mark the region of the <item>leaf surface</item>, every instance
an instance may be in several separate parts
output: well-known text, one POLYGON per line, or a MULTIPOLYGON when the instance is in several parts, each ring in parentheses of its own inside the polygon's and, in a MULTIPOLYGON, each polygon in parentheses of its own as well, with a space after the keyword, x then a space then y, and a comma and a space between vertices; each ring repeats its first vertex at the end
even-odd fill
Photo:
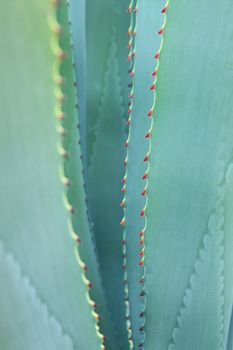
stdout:
POLYGON ((205 0, 200 2, 171 1, 167 13, 167 21, 164 33, 164 43, 160 56, 160 63, 156 88, 156 99, 154 117, 154 127, 151 134, 150 168, 149 172, 148 205, 146 210, 147 226, 145 233, 146 259, 146 329, 145 348, 148 350, 157 348, 166 350, 169 344, 178 344, 170 347, 177 349, 185 348, 205 350, 222 349, 228 328, 232 302, 232 259, 228 253, 233 241, 230 225, 229 212, 233 206, 228 195, 232 190, 227 187, 224 199, 222 199, 223 214, 215 207, 219 200, 219 187, 222 188, 228 166, 232 161, 232 139, 231 130, 233 125, 232 110, 232 100, 233 92, 232 83, 233 73, 232 69, 233 55, 231 40, 233 33, 231 22, 233 8, 230 0, 223 3, 205 0), (204 236, 208 230, 215 232, 201 257, 201 263, 198 268, 193 286, 189 282, 194 271, 203 243, 204 236), (221 218, 221 226, 210 218, 216 209, 218 215, 228 215, 227 224, 221 218), (189 288, 187 301, 187 311, 182 312, 183 298, 189 288), (182 322, 185 327, 176 333, 177 325, 182 322))

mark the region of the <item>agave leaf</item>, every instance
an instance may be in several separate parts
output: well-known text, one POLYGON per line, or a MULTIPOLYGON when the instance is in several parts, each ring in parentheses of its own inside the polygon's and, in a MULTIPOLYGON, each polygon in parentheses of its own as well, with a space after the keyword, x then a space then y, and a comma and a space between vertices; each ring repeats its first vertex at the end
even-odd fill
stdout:
POLYGON ((172 344, 170 344, 169 349, 173 349, 188 348, 193 349, 197 347, 201 349, 225 349, 227 337, 226 333, 224 337, 224 325, 228 331, 229 325, 229 315, 231 311, 232 299, 232 282, 230 278, 231 273, 224 273, 224 257, 225 259, 225 272, 233 266, 232 255, 228 254, 227 243, 232 241, 233 237, 232 233, 232 229, 226 230, 226 225, 224 225, 225 233, 225 238, 223 242, 223 229, 222 228, 225 221, 225 215, 224 211, 230 207, 232 213, 232 198, 230 202, 225 200, 226 195, 232 195, 233 185, 233 166, 231 162, 228 168, 223 183, 219 188, 218 195, 214 211, 210 218, 208 226, 208 234, 204 235, 203 246, 200 250, 195 266, 194 271, 190 279, 190 285, 187 289, 183 301, 183 306, 180 310, 177 320, 177 326, 174 330, 172 344), (210 324, 211 319, 211 332, 215 336, 208 336, 210 324), (192 339, 194 333, 196 335, 195 344, 192 344, 192 339), (227 250, 223 250, 224 242, 227 250), (223 315, 225 310, 227 315, 223 315))
POLYGON ((127 342, 125 318, 124 296, 122 246, 122 229, 119 223, 123 212, 119 204, 122 196, 121 192, 123 173, 123 163, 124 151, 123 144, 125 137, 125 124, 123 116, 124 109, 122 105, 121 90, 119 84, 119 68, 116 56, 117 47, 114 34, 113 34, 108 63, 108 68, 106 72, 104 89, 102 99, 102 104, 101 113, 96 134, 96 139, 93 156, 92 163, 89 170, 89 198, 93 223, 93 230, 95 237, 96 247, 100 265, 100 269, 108 303, 109 308, 120 340, 121 348, 127 349, 127 342))
POLYGON ((23 276, 18 263, 14 259, 12 255, 7 254, 2 243, 0 243, 0 280, 5 282, 1 284, 0 297, 0 306, 1 310, 0 327, 0 345, 2 349, 7 350, 17 349, 38 350, 48 349, 61 350, 74 350, 74 345, 69 335, 64 333, 61 326, 54 316, 50 314, 50 310, 42 302, 27 277, 23 276))
POLYGON ((86 103, 86 0, 69 0, 68 5, 71 32, 73 48, 73 54, 75 69, 75 76, 77 84, 78 102, 79 117, 80 129, 80 135, 81 147, 83 159, 84 173, 86 168, 86 103))
POLYGON ((87 54, 87 119, 86 123, 87 131, 87 164, 90 165, 92 153, 95 141, 95 134, 97 125, 100 118, 101 102, 102 93, 110 48, 113 30, 116 30, 117 54, 119 58, 119 70, 124 91, 127 87, 126 80, 127 82, 127 38, 126 34, 129 22, 129 18, 126 12, 126 4, 115 0, 105 1, 90 1, 92 0, 86 2, 86 38, 87 46, 86 50, 87 54))
MULTIPOLYGON (((114 350, 115 344, 115 336, 113 332, 112 323, 106 305, 103 292, 95 253, 92 238, 89 229, 89 224, 87 214, 87 208, 85 205, 85 193, 83 185, 83 180, 81 156, 78 141, 78 130, 77 125, 79 121, 76 103, 76 91, 73 86, 74 76, 74 72, 72 66, 72 60, 73 58, 70 46, 70 37, 67 12, 67 2, 63 0, 58 8, 58 21, 62 28, 62 35, 60 39, 60 45, 65 55, 65 59, 61 65, 60 73, 65 79, 61 89, 62 92, 66 97, 61 106, 62 113, 64 113, 64 119, 62 119, 61 124, 64 127, 65 133, 62 140, 62 148, 67 151, 67 155, 64 159, 63 163, 65 176, 69 182, 66 193, 68 202, 68 207, 71 206, 72 208, 70 216, 70 221, 73 234, 77 233, 81 242, 76 252, 78 259, 81 259, 80 263, 85 272, 85 278, 87 277, 94 285, 91 295, 97 303, 97 309, 94 307, 93 313, 98 312, 101 314, 100 326, 107 338, 103 343, 114 350)), ((95 316, 98 321, 98 316, 96 313, 95 316)), ((86 281, 87 285, 90 282, 86 281)))
MULTIPOLYGON (((232 209, 233 203, 232 199, 233 197, 233 169, 232 165, 228 165, 228 170, 226 174, 226 181, 227 189, 225 193, 224 202, 224 226, 225 230, 224 239, 224 281, 225 285, 224 292, 224 308, 225 312, 224 333, 224 349, 228 340, 233 336, 232 332, 233 322, 232 318, 233 290, 232 282, 231 278, 228 277, 232 275, 233 263, 232 245, 231 243, 233 238, 232 237, 233 218, 232 214, 233 208, 232 209), (229 324, 230 326, 230 332, 229 329, 229 324), (229 331, 229 336, 227 335, 229 331)), ((233 347, 233 338, 231 341, 233 347)), ((231 156, 231 162, 232 160, 232 154, 231 156)))
MULTIPOLYGON (((46 305, 61 325, 62 329, 70 335, 75 348, 84 349, 99 349, 102 341, 96 334, 96 321, 91 314, 92 308, 87 302, 87 288, 82 281, 83 272, 77 262, 73 253, 73 243, 69 235, 67 225, 68 216, 62 202, 63 187, 58 176, 58 166, 60 162, 57 150, 58 140, 58 134, 55 128, 54 109, 54 84, 51 73, 54 59, 50 46, 51 33, 47 21, 47 2, 43 1, 31 3, 26 0, 21 0, 16 3, 1 3, 1 47, 5 48, 2 55, 1 76, 1 135, 0 139, 1 149, 0 155, 2 167, 0 190, 1 202, 1 227, 0 236, 7 250, 12 253, 20 265, 22 270, 28 277, 34 286, 39 297, 46 305), (10 97, 14 95, 14 104, 10 97), (15 33, 20 33, 16 39, 15 33)), ((62 101, 63 97, 61 91, 57 90, 57 100, 62 101)), ((84 231, 82 237, 89 237, 89 231, 84 231)), ((61 81, 59 75, 55 75, 55 79, 61 81)), ((59 33, 55 22, 54 31, 59 33)), ((60 56, 59 47, 55 47, 56 51, 60 56)), ((82 213, 86 210, 82 207, 82 213)))
POLYGON ((130 320, 132 331, 133 342, 135 347, 141 343, 144 337, 143 332, 139 330, 144 324, 145 320, 140 315, 144 309, 145 298, 139 295, 143 289, 142 285, 139 281, 143 277, 144 271, 144 267, 138 265, 141 259, 139 254, 143 246, 139 242, 144 238, 138 234, 143 230, 145 223, 145 218, 140 216, 141 211, 145 205, 145 196, 140 195, 145 186, 145 180, 143 180, 143 175, 147 169, 148 163, 144 162, 144 158, 148 151, 148 140, 145 136, 150 128, 151 119, 146 116, 153 104, 154 98, 154 93, 149 88, 153 84, 154 78, 152 74, 155 68, 156 62, 154 56, 160 45, 160 38, 155 34, 159 29, 163 19, 161 15, 163 1, 147 1, 138 3, 138 10, 136 14, 135 63, 135 74, 132 93, 133 97, 132 112, 130 117, 131 121, 128 140, 129 140, 126 175, 126 195, 125 226, 127 259, 128 295, 130 306, 130 320))
POLYGON ((233 8, 230 0, 223 3, 205 0, 201 2, 191 2, 187 5, 185 1, 171 2, 168 11, 156 87, 156 100, 154 118, 155 125, 151 135, 151 143, 147 216, 147 225, 145 233, 146 256, 145 261, 147 270, 145 287, 146 293, 146 333, 145 346, 148 350, 158 348, 167 350, 169 343, 171 348, 179 349, 184 348, 206 350, 224 348, 226 330, 229 326, 229 318, 232 302, 232 258, 228 254, 233 241, 230 225, 229 212, 232 207, 228 194, 229 188, 224 185, 225 174, 232 161, 232 136, 230 131, 233 125, 232 104, 233 54, 231 40, 233 33, 231 22, 233 8), (228 225, 224 226, 224 215, 228 211, 228 225), (225 197, 220 193, 225 191, 225 197), (225 204, 226 195, 228 199, 225 204))
POLYGON ((129 19, 124 2, 112 1, 104 4, 87 2, 87 86, 87 161, 89 165, 88 172, 88 185, 87 190, 89 207, 93 224, 93 230, 103 283, 105 288, 109 309, 111 313, 119 339, 119 348, 128 349, 125 321, 122 248, 121 244, 123 232, 119 224, 122 214, 122 210, 119 205, 120 203, 123 172, 123 160, 125 152, 123 146, 125 138, 126 98, 128 86, 127 38, 126 34, 129 23, 129 19), (97 25, 98 31, 93 30, 93 25, 97 25), (101 39, 101 46, 98 40, 96 36, 101 39))
POLYGON ((232 350, 233 348, 233 314, 231 313, 230 325, 228 335, 226 350, 232 350))

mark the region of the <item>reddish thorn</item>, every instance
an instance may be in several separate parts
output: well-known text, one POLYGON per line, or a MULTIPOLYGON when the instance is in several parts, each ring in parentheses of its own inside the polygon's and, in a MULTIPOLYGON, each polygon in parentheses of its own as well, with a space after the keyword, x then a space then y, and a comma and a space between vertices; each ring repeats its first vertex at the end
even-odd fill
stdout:
POLYGON ((121 190, 123 193, 125 190, 126 186, 124 185, 121 190))
POLYGON ((127 9, 127 12, 130 13, 131 11, 131 7, 130 5, 127 9))
POLYGON ((128 97, 130 99, 132 99, 133 96, 131 92, 128 97))
POLYGON ((131 54, 129 54, 127 58, 129 62, 131 59, 131 54))
POLYGON ((127 121, 127 125, 130 125, 131 121, 130 117, 127 121))
POLYGON ((152 115, 152 110, 150 110, 147 115, 149 117, 153 116, 152 115))
POLYGON ((135 13, 137 13, 138 8, 136 6, 133 11, 135 13))
POLYGON ((135 56, 135 52, 132 52, 131 57, 134 57, 135 56))
POLYGON ((145 138, 150 138, 150 132, 148 132, 145 136, 145 138))
POLYGON ((64 52, 62 51, 60 51, 57 55, 58 59, 63 60, 64 60, 65 56, 64 52))
POLYGON ((63 84, 64 80, 62 77, 57 77, 55 80, 56 84, 61 85, 63 84))
POLYGON ((131 41, 129 41, 127 45, 127 48, 130 49, 131 47, 131 41))
POLYGON ((128 145, 128 141, 127 140, 124 144, 124 145, 127 149, 128 145))
POLYGON ((139 282, 140 284, 144 284, 144 278, 142 278, 144 277, 140 278, 139 282))
POLYGON ((65 95, 64 94, 60 94, 57 98, 59 102, 60 101, 63 102, 65 98, 65 95))
POLYGON ((101 319, 101 318, 98 314, 96 317, 96 320, 100 321, 101 319))
POLYGON ((132 34, 135 38, 136 35, 136 32, 135 30, 132 34))
POLYGON ((144 233, 144 231, 141 231, 139 234, 140 237, 143 237, 144 233))
POLYGON ((145 210, 143 209, 140 214, 140 216, 144 216, 145 214, 145 210))
POLYGON ((125 201, 123 200, 120 204, 121 207, 124 207, 125 205, 125 201))
POLYGON ((143 256, 143 250, 141 250, 139 254, 139 256, 143 256))
POLYGON ((127 35, 130 36, 131 34, 131 30, 128 30, 127 35))
POLYGON ((154 57, 156 59, 160 58, 159 57, 159 53, 156 53, 154 57))
POLYGON ((146 192, 146 189, 144 189, 141 193, 142 196, 144 196, 146 192))
POLYGON ((134 77, 134 74, 136 73, 132 72, 130 74, 131 77, 134 77))
POLYGON ((126 177, 123 177, 122 182, 125 183, 126 183, 126 177))
POLYGON ((162 10, 161 13, 166 13, 167 9, 166 5, 162 10))
POLYGON ((124 160, 124 166, 128 165, 127 164, 127 160, 124 160))
POLYGON ((130 114, 132 111, 133 110, 129 108, 128 110, 128 114, 130 114))
POLYGON ((144 162, 148 161, 148 155, 146 155, 144 159, 144 162))
POLYGON ((91 283, 87 283, 89 284, 87 285, 90 290, 92 288, 92 284, 91 283))
POLYGON ((152 74, 152 76, 156 76, 157 72, 156 68, 152 74))
POLYGON ((160 35, 164 34, 163 33, 163 28, 161 28, 158 32, 157 34, 160 35))
POLYGON ((124 218, 120 221, 120 225, 124 225, 125 221, 124 218))
POLYGON ((75 211, 76 210, 72 207, 71 206, 68 210, 72 215, 75 211))
POLYGON ((147 177, 147 173, 144 173, 143 178, 144 181, 147 177))
POLYGON ((150 90, 154 90, 155 88, 155 84, 152 84, 150 88, 150 90))
POLYGON ((141 260, 140 259, 139 266, 143 266, 143 261, 141 260))
POLYGON ((76 242, 79 243, 82 241, 80 239, 79 236, 76 236, 75 239, 76 242))
POLYGON ((138 242, 142 245, 144 242, 144 240, 142 239, 138 242))
POLYGON ((64 114, 62 111, 61 114, 60 112, 58 116, 57 114, 57 119, 62 120, 64 119, 64 114))
POLYGON ((93 305, 94 310, 95 309, 97 308, 97 304, 95 302, 93 305))

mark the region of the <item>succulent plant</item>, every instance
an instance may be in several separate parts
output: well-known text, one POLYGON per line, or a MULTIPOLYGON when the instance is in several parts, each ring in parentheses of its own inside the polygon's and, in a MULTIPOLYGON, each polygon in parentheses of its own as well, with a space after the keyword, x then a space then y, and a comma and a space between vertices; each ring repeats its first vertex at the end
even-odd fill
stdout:
POLYGON ((1 209, 0 234, 0 350, 99 350, 141 349, 150 350, 233 350, 233 213, 233 102, 233 24, 233 6, 230 0, 223 2, 215 0, 191 1, 133 0, 129 2, 112 0, 61 0, 0 2, 1 92, 1 128, 0 147, 1 175, 0 189, 1 209))

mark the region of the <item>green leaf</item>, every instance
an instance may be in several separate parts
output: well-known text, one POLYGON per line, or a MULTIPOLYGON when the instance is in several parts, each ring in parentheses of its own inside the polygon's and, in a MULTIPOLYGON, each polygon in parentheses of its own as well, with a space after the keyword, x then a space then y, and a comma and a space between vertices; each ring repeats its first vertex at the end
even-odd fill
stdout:
MULTIPOLYGON (((232 230, 233 224, 233 219, 232 215, 233 207, 233 200, 232 202, 233 194, 233 167, 231 162, 227 169, 225 180, 226 178, 226 183, 227 189, 225 193, 224 202, 224 226, 225 230, 224 235, 224 281, 225 285, 224 292, 224 308, 225 312, 224 333, 224 348, 226 347, 227 339, 233 336, 232 331, 229 332, 231 333, 228 337, 229 326, 231 330, 233 326, 232 314, 233 294, 233 287, 231 278, 228 277, 232 275, 233 263, 232 245, 231 243, 233 239, 233 234, 232 230)), ((232 154, 229 160, 232 161, 232 154)), ((232 340, 232 347, 233 345, 233 338, 232 340)))
POLYGON ((2 349, 9 350, 20 348, 30 350, 42 350, 46 349, 63 350, 74 350, 74 345, 69 335, 63 332, 61 325, 47 307, 39 298, 34 287, 31 285, 30 281, 27 277, 23 276, 18 263, 14 260, 13 256, 6 252, 2 243, 0 241, 0 277, 2 282, 0 293, 0 306, 1 310, 0 327, 0 344, 2 349))
POLYGON ((109 310, 112 316, 122 349, 127 349, 127 342, 124 297, 122 246, 122 228, 119 223, 123 214, 123 210, 120 206, 120 202, 122 197, 121 186, 122 188, 124 148, 123 145, 125 137, 125 122, 123 116, 124 109, 122 105, 121 90, 119 83, 119 68, 116 56, 117 47, 114 34, 113 34, 105 80, 103 92, 100 117, 96 133, 96 139, 92 161, 89 171, 89 181, 88 185, 89 193, 89 200, 93 223, 93 231, 95 236, 96 248, 100 265, 100 269, 108 303, 109 310))
POLYGON ((226 189, 227 202, 222 201, 224 213, 228 213, 227 226, 221 218, 221 228, 218 221, 212 223, 212 214, 216 211, 217 217, 224 214, 215 207, 219 200, 219 188, 221 189, 228 166, 232 161, 232 152, 233 148, 231 131, 233 126, 232 109, 233 52, 231 43, 233 32, 231 21, 233 14, 233 8, 230 1, 222 3, 207 0, 188 3, 182 0, 169 5, 156 87, 156 98, 154 118, 154 126, 151 136, 151 143, 148 198, 148 205, 146 209, 147 223, 145 234, 146 258, 146 330, 145 349, 150 350, 157 348, 166 349, 171 342, 177 343, 176 349, 184 348, 205 350, 222 349, 228 328, 232 302, 232 259, 228 254, 233 240, 229 214, 233 204, 227 192, 232 190, 226 189), (184 294, 191 288, 187 298, 187 311, 182 311, 184 294), (177 322, 184 322, 184 330, 176 332, 177 322), (210 237, 204 240, 204 251, 200 250, 203 246, 203 238, 208 229, 210 237), (197 274, 190 286, 190 277, 197 274), (197 262, 200 254, 201 263, 197 262), (182 313, 181 321, 178 316, 182 313))
POLYGON ((153 105, 154 99, 154 92, 149 89, 154 80, 153 74, 156 64, 155 55, 160 46, 160 39, 155 33, 159 30, 163 20, 163 16, 161 16, 161 10, 163 5, 163 1, 147 1, 143 2, 138 2, 138 10, 136 14, 135 58, 134 65, 135 74, 132 91, 133 95, 133 99, 129 137, 128 155, 126 173, 127 177, 126 182, 126 198, 125 221, 127 274, 128 282, 129 313, 134 346, 136 347, 144 340, 144 334, 140 328, 144 325, 145 321, 141 314, 145 307, 145 298, 139 294, 143 291, 143 286, 140 281, 144 274, 144 267, 139 265, 141 258, 139 254, 143 247, 139 240, 144 239, 139 234, 143 229, 145 225, 145 218, 140 216, 140 214, 145 205, 145 196, 141 195, 146 183, 143 176, 149 164, 143 160, 149 150, 149 144, 148 139, 144 137, 150 128, 151 119, 146 116, 153 105))
POLYGON ((172 343, 168 349, 192 348, 209 349, 225 349, 228 336, 229 324, 232 308, 232 296, 233 290, 231 278, 231 273, 233 265, 233 260, 229 243, 233 241, 232 226, 229 226, 229 219, 232 224, 232 205, 233 177, 233 164, 231 163, 227 167, 226 174, 223 173, 222 183, 218 190, 218 198, 216 202, 214 211, 210 218, 208 225, 209 232, 204 236, 202 248, 199 251, 198 258, 196 259, 194 271, 189 281, 190 286, 186 289, 182 307, 177 318, 177 325, 173 332, 172 339, 172 343), (211 330, 212 336, 205 336, 209 333, 210 321, 211 319, 211 330), (193 334, 197 335, 193 344, 193 334))
POLYGON ((86 113, 86 84, 87 86, 86 77, 87 72, 86 69, 86 0, 69 0, 68 3, 69 16, 70 20, 70 25, 73 48, 73 53, 75 72, 75 79, 77 83, 78 105, 79 115, 80 131, 81 151, 82 149, 84 171, 86 171, 86 122, 87 118, 86 113))
POLYGON ((64 78, 61 90, 65 97, 61 104, 58 100, 57 107, 60 107, 64 117, 61 121, 61 125, 65 132, 62 138, 62 146, 67 155, 63 158, 64 175, 69 184, 66 188, 66 195, 67 205, 70 212, 70 227, 72 227, 72 235, 78 236, 81 241, 78 249, 76 246, 76 255, 81 266, 85 270, 84 278, 87 285, 90 285, 86 278, 94 285, 90 293, 91 296, 97 304, 97 310, 95 307, 93 311, 96 320, 98 316, 95 311, 99 313, 101 318, 99 323, 100 327, 100 331, 103 332, 107 339, 103 342, 108 347, 115 348, 116 344, 115 336, 106 303, 100 277, 99 268, 96 257, 95 250, 93 243, 88 220, 85 193, 83 185, 83 180, 81 156, 78 141, 79 135, 77 126, 79 122, 78 113, 76 102, 77 101, 76 92, 73 85, 74 79, 74 71, 72 65, 72 61, 73 57, 70 45, 70 37, 68 21, 67 2, 63 0, 58 8, 57 15, 58 21, 62 28, 62 34, 60 38, 59 43, 64 53, 65 58, 60 66, 60 73, 64 78))
MULTIPOLYGON (((95 133, 101 111, 101 100, 103 87, 107 65, 112 36, 114 29, 117 45, 117 55, 119 59, 119 71, 121 79, 122 88, 126 91, 127 87, 128 74, 127 51, 127 38, 126 34, 129 24, 129 17, 126 11, 126 4, 115 0, 105 1, 106 0, 96 1, 90 1, 92 0, 86 2, 86 38, 87 46, 86 50, 87 54, 87 119, 86 123, 87 131, 87 165, 90 165, 95 141, 95 133)), ((124 101, 125 107, 126 105, 126 101, 124 101)))
MULTIPOLYGON (((4 48, 1 60, 1 116, 0 159, 2 167, 0 188, 1 206, 1 225, 0 236, 7 250, 11 252, 20 265, 22 270, 28 277, 34 286, 39 297, 45 304, 61 325, 64 332, 70 334, 75 348, 84 349, 99 349, 102 341, 96 335, 96 321, 93 317, 93 307, 87 303, 87 288, 83 282, 83 271, 77 263, 73 250, 74 245, 69 234, 67 225, 68 217, 62 201, 63 187, 58 176, 58 167, 61 161, 57 151, 59 141, 54 114, 54 83, 52 79, 52 67, 54 63, 54 56, 50 47, 51 34, 47 21, 47 2, 43 1, 31 3, 27 0, 21 0, 16 3, 1 3, 1 29, 2 33, 0 43, 4 48)), ((90 235, 86 222, 86 215, 81 224, 83 230, 80 235, 83 240, 79 247, 89 247, 90 235)), ((70 99, 74 94, 71 80, 67 80, 64 76, 64 84, 72 93, 70 99)), ((92 280, 93 289, 97 288, 97 293, 100 293, 98 277, 92 280)), ((57 88, 56 94, 57 102, 62 103, 62 92, 57 88)), ((74 115, 68 113, 66 121, 74 123, 74 115)), ((58 72, 54 72, 54 79, 62 83, 58 72)), ((61 52, 59 47, 53 47, 59 57, 61 52)), ((68 138, 65 142, 69 146, 71 138, 68 131, 68 138)), ((80 165, 74 160, 78 169, 77 173, 81 174, 80 165)), ((59 33, 55 20, 53 30, 59 33)), ((61 118, 61 111, 56 109, 57 117, 61 118)), ((82 202, 82 209, 80 216, 85 212, 85 206, 82 202)), ((93 265, 87 263, 90 270, 95 264, 92 257, 93 265)), ((89 256, 95 252, 90 250, 89 256)), ((36 341, 42 341, 39 336, 36 341)), ((64 131, 59 127, 59 132, 64 131)), ((74 109, 71 104, 70 110, 74 109)), ((80 191, 82 197, 82 187, 80 191)))
POLYGON ((233 315, 231 312, 231 317, 229 330, 228 334, 227 345, 226 350, 232 350, 233 348, 233 315))

